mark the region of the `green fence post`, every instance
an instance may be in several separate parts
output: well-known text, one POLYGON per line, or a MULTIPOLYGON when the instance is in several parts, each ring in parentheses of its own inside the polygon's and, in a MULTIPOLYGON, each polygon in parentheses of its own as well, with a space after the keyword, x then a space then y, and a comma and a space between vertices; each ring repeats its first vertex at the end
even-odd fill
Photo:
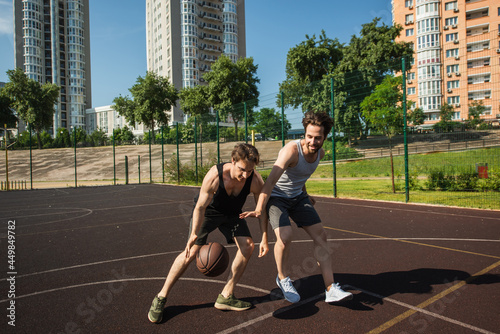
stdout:
POLYGON ((114 175, 113 180, 113 184, 116 185, 116 168, 115 151, 115 135, 113 130, 112 140, 113 152, 113 169, 114 175))
POLYGON ((152 133, 150 129, 149 131, 149 165, 150 179, 150 183, 152 183, 152 163, 151 146, 151 141, 152 133))
POLYGON ((141 181, 141 177, 140 166, 140 155, 138 155, 138 182, 140 185, 141 181))
POLYGON ((405 164, 405 200, 407 204, 409 201, 409 174, 408 157, 407 134, 407 112, 406 89, 406 69, 405 58, 403 56, 402 61, 403 91, 403 102, 404 122, 403 126, 404 126, 403 130, 404 136, 404 148, 405 154, 404 158, 405 164))
POLYGON ((332 165, 333 191, 333 195, 335 199, 337 197, 336 166, 336 159, 335 138, 335 130, 334 99, 334 79, 332 76, 331 81, 331 115, 333 123, 332 130, 331 129, 332 137, 332 165))
POLYGON ((217 109, 216 111, 216 122, 217 128, 216 126, 217 144, 217 157, 218 165, 220 162, 220 148, 219 131, 219 113, 217 109))
POLYGON ((161 136, 162 154, 162 164, 161 162, 162 168, 162 183, 165 183, 165 176, 164 159, 164 127, 162 124, 161 131, 161 136))
POLYGON ((179 148, 179 129, 178 122, 176 122, 176 134, 177 152, 177 184, 180 184, 180 165, 179 148))
POLYGON ((127 184, 128 186, 129 182, 128 167, 128 158, 129 157, 125 156, 125 184, 127 184))
POLYGON ((30 155, 30 183, 31 191, 33 188, 33 178, 32 161, 32 142, 31 129, 31 125, 29 122, 28 126, 29 132, 29 137, 30 155))
POLYGON ((281 93, 281 113, 282 118, 281 122, 282 128, 281 130, 282 134, 282 148, 285 144, 284 127, 284 108, 285 110, 284 103, 284 94, 282 90, 281 93))
POLYGON ((195 175, 196 185, 198 185, 198 160, 197 141, 197 118, 195 115, 194 120, 194 131, 195 149, 195 175))
POLYGON ((77 186, 77 165, 76 148, 76 143, 77 145, 76 138, 76 126, 73 130, 74 134, 74 155, 75 173, 75 189, 77 186))
POLYGON ((244 110, 245 126, 245 143, 248 143, 248 128, 247 111, 247 105, 245 101, 244 104, 244 110))
POLYGON ((6 165, 6 177, 7 191, 9 191, 9 183, 8 174, 9 176, 8 167, 8 133, 7 126, 8 125, 4 124, 4 140, 6 165))

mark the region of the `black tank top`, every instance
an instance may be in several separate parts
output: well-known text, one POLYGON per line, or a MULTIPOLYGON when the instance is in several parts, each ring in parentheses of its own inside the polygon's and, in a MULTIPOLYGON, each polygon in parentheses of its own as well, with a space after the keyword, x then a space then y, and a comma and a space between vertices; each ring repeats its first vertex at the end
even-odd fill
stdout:
MULTIPOLYGON (((247 178, 244 186, 238 196, 228 195, 224 186, 223 177, 223 167, 224 163, 217 165, 218 174, 219 178, 219 185, 217 191, 213 197, 212 201, 209 205, 206 210, 205 215, 216 214, 220 215, 221 214, 229 216, 239 215, 242 211, 242 208, 245 203, 247 197, 250 192, 251 184, 254 173, 253 173, 247 178)), ((194 200, 197 201, 197 198, 194 200)))

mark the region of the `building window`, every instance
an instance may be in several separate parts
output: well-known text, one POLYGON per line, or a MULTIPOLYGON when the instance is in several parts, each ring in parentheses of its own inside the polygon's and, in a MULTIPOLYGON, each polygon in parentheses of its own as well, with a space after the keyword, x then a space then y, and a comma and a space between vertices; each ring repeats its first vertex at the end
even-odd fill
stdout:
POLYGON ((455 41, 453 40, 458 40, 458 33, 452 33, 450 34, 446 34, 446 42, 455 41))
POLYGON ((457 64, 453 65, 448 65, 446 68, 447 73, 455 73, 459 71, 459 65, 457 64))
POLYGON ((435 80, 433 81, 429 81, 419 82, 418 85, 419 90, 419 94, 424 95, 430 95, 441 94, 441 81, 439 80, 435 80))
POLYGON ((413 23, 413 14, 409 14, 405 16, 405 22, 406 24, 413 23))
POLYGON ((490 99, 491 97, 491 90, 482 90, 478 91, 469 91, 468 96, 469 100, 477 100, 490 99))
POLYGON ((445 25, 448 26, 456 25, 458 21, 458 17, 453 17, 445 19, 445 25))
POLYGON ((408 87, 407 90, 407 95, 415 95, 416 93, 416 87, 408 87))
POLYGON ((468 84, 478 84, 488 82, 490 82, 491 78, 491 73, 485 73, 477 75, 472 75, 468 77, 468 84))
POLYGON ((441 75, 440 70, 440 66, 438 65, 432 65, 428 66, 419 66, 418 68, 418 72, 419 80, 422 80, 436 78, 440 78, 441 75))
POLYGON ((457 1, 451 1, 453 2, 449 2, 445 3, 445 10, 455 10, 453 9, 458 8, 457 5, 457 1))
POLYGON ((410 29, 406 29, 406 36, 413 36, 414 34, 414 29, 412 28, 410 29))
POLYGON ((439 42, 439 34, 427 34, 429 35, 418 36, 417 39, 417 46, 418 50, 426 48, 437 47, 439 47, 440 43, 439 42))
POLYGON ((452 49, 446 50, 446 57, 448 58, 452 57, 456 57, 459 55, 459 51, 458 48, 454 48, 456 49, 452 49))
POLYGON ((415 80, 415 73, 413 72, 409 72, 407 76, 407 80, 415 80))
POLYGON ((413 0, 405 0, 405 7, 407 8, 413 6, 413 0))
POLYGON ((466 20, 469 20, 484 17, 489 16, 489 8, 484 8, 486 9, 482 9, 471 11, 466 13, 466 20))
POLYGON ((467 48, 467 52, 470 52, 481 51, 485 49, 489 49, 490 47, 490 42, 489 40, 487 41, 482 41, 474 43, 468 43, 467 48))
POLYGON ((427 64, 436 63, 440 63, 441 61, 440 50, 427 50, 418 53, 418 64, 419 66, 427 64))
POLYGON ((467 68, 474 68, 478 67, 489 66, 490 64, 490 58, 489 57, 485 58, 468 61, 467 66, 467 68))
POLYGON ((419 20, 417 23, 417 33, 420 34, 422 33, 435 31, 438 32, 439 30, 439 19, 437 18, 428 18, 430 19, 419 20))
POLYGON ((487 24, 480 27, 478 27, 467 29, 466 34, 468 36, 481 35, 479 34, 488 33, 489 31, 489 24, 487 24))
POLYGON ((449 96, 447 99, 447 103, 451 105, 461 104, 460 103, 460 96, 449 96))
POLYGON ((459 88, 459 82, 461 81, 457 80, 453 80, 455 81, 448 81, 447 84, 447 88, 450 89, 459 88))

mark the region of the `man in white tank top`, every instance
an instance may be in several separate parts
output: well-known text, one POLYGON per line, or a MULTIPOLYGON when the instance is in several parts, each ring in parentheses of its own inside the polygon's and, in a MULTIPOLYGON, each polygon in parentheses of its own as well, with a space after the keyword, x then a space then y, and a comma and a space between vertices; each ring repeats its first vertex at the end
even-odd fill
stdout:
POLYGON ((302 121, 305 131, 305 139, 290 142, 282 148, 274 165, 262 189, 255 211, 242 213, 239 217, 244 218, 251 216, 259 217, 265 208, 268 213, 268 217, 277 239, 274 252, 278 273, 276 282, 289 302, 295 303, 300 300, 300 296, 293 285, 289 275, 289 257, 292 240, 292 229, 290 221, 290 216, 299 228, 303 228, 313 241, 315 257, 320 267, 325 286, 325 302, 335 302, 352 299, 352 294, 342 290, 338 284, 334 283, 331 250, 328 245, 326 232, 316 211, 313 206, 315 203, 314 199, 307 194, 305 183, 315 170, 325 154, 322 146, 330 131, 333 123, 327 113, 321 112, 307 112, 302 121))

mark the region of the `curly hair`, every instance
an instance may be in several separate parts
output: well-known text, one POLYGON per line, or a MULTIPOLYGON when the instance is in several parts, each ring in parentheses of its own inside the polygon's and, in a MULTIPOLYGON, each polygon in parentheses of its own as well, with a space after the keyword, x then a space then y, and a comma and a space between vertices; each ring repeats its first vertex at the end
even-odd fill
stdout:
POLYGON ((329 115, 325 112, 321 111, 317 112, 312 111, 308 111, 304 116, 302 123, 304 127, 304 130, 306 130, 307 126, 311 124, 312 125, 323 127, 324 136, 326 139, 331 130, 333 125, 333 121, 329 115))

